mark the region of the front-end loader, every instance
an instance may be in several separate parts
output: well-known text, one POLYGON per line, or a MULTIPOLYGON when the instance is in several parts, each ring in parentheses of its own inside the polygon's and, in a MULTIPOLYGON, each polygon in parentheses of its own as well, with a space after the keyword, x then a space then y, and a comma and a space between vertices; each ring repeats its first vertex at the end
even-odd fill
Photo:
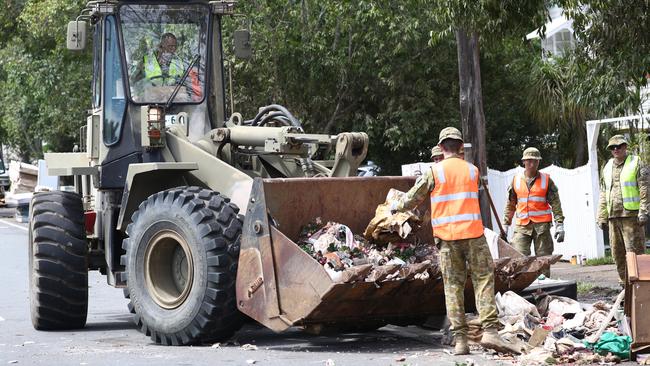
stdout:
MULTIPOLYGON (((85 326, 88 309, 88 270, 100 270, 110 285, 123 288, 138 328, 159 344, 186 345, 228 338, 238 330, 246 316, 277 332, 298 325, 313 330, 339 325, 380 326, 384 324, 418 324, 431 314, 445 314, 441 279, 384 282, 335 283, 318 262, 295 245, 301 226, 315 217, 346 223, 353 231, 362 232, 391 187, 404 190, 413 184, 413 177, 354 177, 368 150, 368 136, 364 133, 341 133, 335 136, 305 133, 299 120, 281 105, 269 105, 249 120, 228 109, 221 22, 234 13, 233 1, 151 1, 93 0, 68 27, 68 48, 81 51, 92 36, 93 60, 92 107, 83 130, 87 140, 81 152, 45 154, 49 175, 74 176, 75 192, 54 191, 35 194, 31 204, 29 239, 31 316, 34 327, 41 330, 75 329, 85 326)), ((514 280, 499 284, 500 289, 524 287, 534 279, 535 273, 524 273, 514 280)), ((234 36, 238 54, 249 54, 248 32, 238 31, 234 36)), ((430 227, 424 227, 417 235, 421 241, 433 243, 430 227)))

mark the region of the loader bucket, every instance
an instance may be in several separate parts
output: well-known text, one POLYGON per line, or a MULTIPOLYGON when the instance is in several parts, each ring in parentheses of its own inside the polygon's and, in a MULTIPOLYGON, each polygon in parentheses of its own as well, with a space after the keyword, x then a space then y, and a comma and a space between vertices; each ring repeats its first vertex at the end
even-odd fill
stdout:
MULTIPOLYGON (((335 178, 255 179, 244 222, 236 286, 238 309, 273 331, 282 331, 292 326, 314 327, 353 324, 391 323, 400 325, 419 324, 429 316, 445 314, 443 283, 439 275, 428 279, 392 280, 378 283, 372 282, 335 283, 320 264, 296 244, 302 226, 316 218, 343 223, 356 233, 362 233, 374 215, 376 207, 384 201, 391 187, 406 192, 414 183, 414 177, 350 177, 335 178)), ((497 277, 497 291, 522 290, 534 280, 543 266, 539 260, 521 263, 505 259, 497 264, 511 271, 497 277)), ((426 219, 423 227, 415 235, 424 242, 433 243, 431 226, 426 219)), ((471 286, 468 280, 465 298, 468 312, 473 304, 471 286)), ((425 202, 420 211, 429 212, 425 202)))

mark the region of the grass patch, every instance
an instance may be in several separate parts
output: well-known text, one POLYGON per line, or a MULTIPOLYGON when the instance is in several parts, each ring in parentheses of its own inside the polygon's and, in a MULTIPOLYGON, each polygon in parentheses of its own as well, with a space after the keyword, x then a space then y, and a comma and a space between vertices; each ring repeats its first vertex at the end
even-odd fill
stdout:
POLYGON ((589 293, 594 287, 594 285, 589 283, 579 281, 578 283, 577 281, 577 293, 581 295, 583 295, 589 293))
POLYGON ((596 258, 592 259, 587 259, 584 265, 587 266, 596 266, 601 265, 614 264, 614 262, 613 257, 609 256, 605 256, 605 257, 596 258))

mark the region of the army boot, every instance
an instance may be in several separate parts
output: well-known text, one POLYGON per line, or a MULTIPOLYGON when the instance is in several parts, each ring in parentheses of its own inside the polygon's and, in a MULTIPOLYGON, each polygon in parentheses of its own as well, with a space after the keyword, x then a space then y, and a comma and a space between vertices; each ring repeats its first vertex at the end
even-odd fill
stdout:
POLYGON ((491 327, 484 330, 480 343, 484 348, 491 349, 503 353, 508 353, 521 354, 521 350, 514 345, 502 339, 498 332, 496 327, 491 327))
POLYGON ((467 336, 465 335, 457 335, 455 338, 455 343, 454 354, 457 355, 465 355, 470 354, 470 352, 467 340, 467 336))

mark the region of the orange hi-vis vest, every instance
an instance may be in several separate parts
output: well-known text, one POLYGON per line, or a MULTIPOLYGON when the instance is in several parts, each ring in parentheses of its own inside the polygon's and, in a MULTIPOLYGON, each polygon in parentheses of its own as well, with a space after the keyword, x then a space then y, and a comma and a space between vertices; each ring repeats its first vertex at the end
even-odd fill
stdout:
POLYGON ((479 183, 479 176, 478 169, 473 165, 459 158, 447 158, 432 167, 435 186, 430 195, 431 203, 431 220, 434 236, 447 241, 461 240, 481 237, 485 233, 481 218, 478 189, 479 183))
POLYGON ((538 177, 534 182, 529 191, 524 174, 517 174, 513 179, 513 187, 517 196, 516 217, 516 225, 526 225, 531 221, 537 223, 548 222, 552 222, 552 211, 550 206, 546 199, 549 185, 549 175, 545 173, 540 172, 538 177))

